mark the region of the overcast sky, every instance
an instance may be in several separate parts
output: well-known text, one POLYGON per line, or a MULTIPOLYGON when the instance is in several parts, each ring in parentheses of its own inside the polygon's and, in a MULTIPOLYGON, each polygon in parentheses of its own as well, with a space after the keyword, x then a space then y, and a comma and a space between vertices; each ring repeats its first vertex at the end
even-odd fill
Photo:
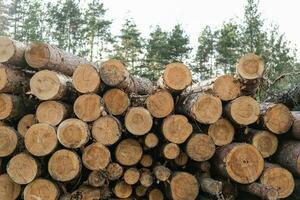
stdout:
MULTIPOLYGON (((149 34, 151 25, 159 25, 164 29, 168 31, 171 30, 174 25, 178 23, 182 24, 187 33, 191 39, 191 43, 194 47, 196 45, 198 36, 202 28, 206 25, 210 25, 213 27, 219 27, 225 21, 235 17, 243 18, 243 8, 246 0, 102 0, 104 6, 108 9, 107 16, 114 21, 112 28, 113 34, 118 34, 125 17, 129 17, 133 18, 142 34, 145 38, 149 34)), ((279 25, 281 32, 286 34, 286 38, 299 47, 300 47, 300 25, 298 25, 300 18, 300 0, 260 0, 260 7, 259 7, 263 17, 268 20, 267 22, 279 25)))

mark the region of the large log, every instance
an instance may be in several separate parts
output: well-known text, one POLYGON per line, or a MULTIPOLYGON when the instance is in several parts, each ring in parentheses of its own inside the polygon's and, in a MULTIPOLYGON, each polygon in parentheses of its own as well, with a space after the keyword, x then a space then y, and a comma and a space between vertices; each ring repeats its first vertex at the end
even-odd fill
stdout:
POLYGON ((0 36, 0 63, 6 63, 11 64, 22 67, 26 66, 24 55, 26 47, 26 45, 18 41, 16 41, 6 36, 0 36))
POLYGON ((0 158, 3 157, 5 157, 10 155, 16 150, 18 142, 18 137, 17 132, 14 128, 6 126, 0 126, 0 158))
POLYGON ((26 49, 25 54, 25 58, 27 63, 33 68, 41 70, 42 69, 47 69, 56 71, 60 72, 69 76, 72 76, 75 70, 79 64, 83 64, 88 63, 88 61, 84 59, 71 54, 64 51, 46 43, 31 43, 26 49))
POLYGON ((24 73, 10 65, 5 65, 0 63, 0 92, 3 93, 14 93, 14 94, 18 93, 27 92, 24 90, 26 90, 28 85, 28 81, 26 78, 24 73))
POLYGON ((123 91, 119 89, 115 88, 109 90, 104 94, 103 99, 108 112, 113 115, 121 115, 126 111, 130 104, 130 100, 127 94, 123 91))
POLYGON ((0 177, 0 199, 5 200, 16 200, 19 196, 21 192, 21 186, 13 181, 8 175, 9 174, 1 174, 0 177))
POLYGON ((154 118, 163 118, 167 116, 173 111, 174 107, 174 101, 172 96, 168 91, 164 90, 158 90, 152 94, 147 98, 146 103, 147 108, 154 118))
POLYGON ((229 144, 233 141, 235 132, 235 130, 233 126, 230 121, 224 118, 220 118, 217 122, 214 123, 209 125, 208 134, 212 139, 217 146, 223 146, 229 144))
POLYGON ((60 194, 59 188, 52 182, 46 179, 41 178, 35 180, 26 186, 24 189, 23 196, 24 194, 24 200, 43 199, 52 200, 56 200, 59 198, 60 194))

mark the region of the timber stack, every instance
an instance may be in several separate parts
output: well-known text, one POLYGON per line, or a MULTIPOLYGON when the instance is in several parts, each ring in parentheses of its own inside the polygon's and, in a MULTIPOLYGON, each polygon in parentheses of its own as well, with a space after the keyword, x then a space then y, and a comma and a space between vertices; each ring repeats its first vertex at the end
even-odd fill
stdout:
POLYGON ((6 37, 0 37, 0 200, 87 200, 110 199, 188 200, 239 199, 263 199, 268 200, 287 199, 300 200, 300 112, 290 110, 288 106, 277 102, 259 102, 255 97, 263 76, 264 62, 260 57, 252 53, 246 54, 238 60, 236 74, 226 74, 211 80, 194 83, 188 66, 178 62, 167 64, 156 84, 145 78, 131 75, 123 61, 110 59, 98 65, 45 43, 24 44, 6 37))

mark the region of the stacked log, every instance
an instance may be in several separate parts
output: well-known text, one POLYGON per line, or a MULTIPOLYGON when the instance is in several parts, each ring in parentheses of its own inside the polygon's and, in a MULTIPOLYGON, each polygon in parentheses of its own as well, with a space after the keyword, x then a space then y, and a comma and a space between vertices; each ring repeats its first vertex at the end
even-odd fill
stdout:
POLYGON ((111 59, 97 65, 45 43, 33 43, 26 45, 6 37, 0 37, 0 200, 38 200, 146 199, 155 200, 171 199, 178 200, 213 199, 238 199, 255 196, 259 199, 273 200, 289 198, 299 200, 300 151, 300 114, 280 102, 259 102, 255 95, 262 78, 264 69, 263 59, 254 54, 247 54, 238 61, 236 75, 226 74, 207 81, 193 83, 190 68, 182 63, 171 63, 166 65, 159 80, 155 84, 145 78, 134 76, 127 70, 126 64, 119 60, 111 59))

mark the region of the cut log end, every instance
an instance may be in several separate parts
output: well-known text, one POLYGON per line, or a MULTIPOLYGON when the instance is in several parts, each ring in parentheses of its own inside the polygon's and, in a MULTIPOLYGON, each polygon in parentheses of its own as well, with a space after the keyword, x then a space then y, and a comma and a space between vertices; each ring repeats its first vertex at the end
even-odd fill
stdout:
POLYGON ((57 145, 58 141, 57 142, 56 132, 55 128, 48 124, 44 123, 39 123, 30 127, 27 132, 25 136, 25 145, 27 150, 32 154, 36 156, 45 156, 53 152, 57 145))
POLYGON ((177 200, 195 200, 198 195, 199 191, 199 185, 196 178, 192 175, 186 172, 177 172, 172 178, 170 185, 172 199, 177 200))
POLYGON ((59 191, 56 185, 50 181, 46 179, 36 179, 25 187, 23 195, 25 200, 42 199, 53 200, 57 200, 59 197, 59 191))
POLYGON ((174 107, 174 101, 172 96, 168 91, 164 90, 160 90, 151 95, 147 98, 146 103, 147 108, 154 118, 163 118, 167 116, 173 111, 174 107))
POLYGON ((164 70, 163 77, 163 81, 165 86, 170 89, 174 91, 181 91, 183 90, 192 83, 192 76, 190 71, 187 66, 182 63, 173 63, 166 65, 166 69, 164 70))
POLYGON ((191 134, 193 130, 193 128, 191 124, 189 123, 187 118, 183 115, 171 115, 163 120, 162 131, 165 138, 169 141, 173 143, 179 144, 184 143, 191 134))
POLYGON ((133 134, 136 135, 143 135, 147 133, 151 130, 153 124, 153 120, 151 115, 149 111, 146 109, 142 107, 133 107, 129 109, 125 117, 125 125, 128 131, 133 134))
POLYGON ((48 171, 52 178, 58 181, 66 182, 72 180, 78 176, 81 170, 81 162, 79 156, 75 153, 69 150, 67 150, 63 149, 63 150, 56 151, 51 157, 49 160, 48 165, 48 171))
POLYGON ((118 162, 123 165, 127 166, 131 166, 137 164, 140 160, 142 156, 143 152, 142 148, 138 142, 139 141, 137 141, 133 139, 126 139, 122 141, 121 141, 116 148, 115 156, 118 162))
POLYGON ((93 171, 89 174, 88 179, 88 183, 90 186, 97 187, 101 187, 105 185, 106 180, 106 176, 104 171, 93 171))
POLYGON ((148 199, 151 200, 164 200, 164 196, 161 190, 160 190, 156 188, 155 188, 151 190, 148 195, 148 199))
POLYGON ((151 171, 147 170, 145 170, 145 171, 141 173, 139 181, 140 181, 141 185, 142 185, 148 188, 153 184, 154 180, 153 175, 152 177, 151 171))
POLYGON ((140 163, 143 167, 147 168, 151 167, 153 163, 153 159, 151 155, 147 154, 143 154, 142 159, 141 157, 140 163))
POLYGON ((135 189, 135 193, 137 197, 144 197, 146 195, 148 188, 142 185, 138 185, 135 189))
POLYGON ((55 101, 45 101, 38 105, 36 112, 36 117, 39 122, 44 123, 42 122, 47 123, 53 126, 56 126, 66 117, 67 113, 67 109, 65 105, 59 102, 55 101))
POLYGON ((276 152, 278 145, 278 141, 277 137, 273 134, 267 131, 258 131, 252 138, 252 145, 256 147, 258 151, 262 154, 263 158, 266 158, 271 156, 276 152))
POLYGON ((21 136, 25 137, 25 135, 29 128, 33 125, 37 123, 37 121, 35 115, 31 114, 28 114, 24 116, 19 120, 17 129, 18 131, 21 135, 21 136))
POLYGON ((230 121, 224 118, 221 118, 216 122, 210 125, 208 130, 208 134, 212 139, 217 146, 223 146, 229 144, 233 141, 235 132, 234 128, 230 121))
POLYGON ((140 173, 137 168, 129 168, 125 171, 124 176, 124 180, 127 184, 132 185, 136 184, 139 180, 140 176, 140 173))
POLYGON ((157 180, 162 181, 167 181, 171 175, 171 170, 168 168, 162 165, 158 165, 160 166, 156 166, 153 171, 155 176, 157 180))
POLYGON ((10 117, 13 112, 14 108, 13 97, 11 95, 3 93, 1 93, 0 96, 0 120, 2 120, 10 117))
POLYGON ((9 61, 15 54, 15 51, 16 47, 13 41, 9 37, 5 36, 0 36, 0 63, 4 63, 9 61))
POLYGON ((24 153, 19 153, 21 154, 18 154, 12 158, 11 159, 7 165, 7 172, 10 177, 15 183, 22 184, 27 184, 33 181, 39 174, 39 166, 35 159, 28 154, 24 153))
POLYGON ((107 166, 106 170, 109 181, 110 180, 115 181, 113 180, 118 180, 123 174, 123 168, 120 164, 116 163, 111 163, 107 166))
POLYGON ((71 118, 62 122, 59 126, 57 130, 57 137, 60 143, 64 146, 68 148, 79 148, 86 144, 89 140, 90 134, 89 128, 87 123, 86 123, 81 120, 73 118, 71 118))
POLYGON ((122 62, 118 60, 111 59, 101 64, 100 71, 101 80, 106 84, 113 87, 118 85, 124 81, 127 78, 128 74, 127 70, 126 70, 125 66, 122 62))
POLYGON ((188 162, 189 159, 187 154, 185 152, 181 151, 179 155, 174 159, 175 164, 178 166, 185 166, 188 162))
POLYGON ((262 77, 264 70, 264 64, 262 58, 252 53, 251 53, 244 55, 239 61, 239 62, 237 66, 237 71, 238 73, 242 78, 250 80, 260 78, 262 77))
POLYGON ((122 199, 130 197, 132 193, 132 186, 128 184, 123 181, 118 181, 120 182, 117 182, 115 186, 113 191, 114 193, 117 197, 122 199))
POLYGON ((91 170, 104 170, 107 166, 109 163, 111 159, 111 155, 109 149, 100 143, 93 143, 85 148, 82 156, 82 160, 85 167, 91 170))
POLYGON ((126 111, 130 104, 130 101, 128 96, 126 93, 119 89, 114 88, 109 90, 104 94, 104 96, 103 97, 105 105, 109 113, 110 113, 113 115, 120 115, 124 113, 126 111))
POLYGON ((144 143, 146 147, 151 149, 152 148, 156 147, 158 145, 159 141, 159 138, 155 135, 157 134, 152 133, 148 133, 145 137, 144 139, 144 143))
POLYGON ((88 93, 97 92, 97 91, 99 88, 101 83, 100 76, 97 70, 93 65, 89 64, 80 64, 75 70, 72 77, 73 85, 76 90, 81 93, 88 93))
POLYGON ((236 98, 240 95, 241 89, 241 85, 238 80, 236 80, 233 76, 229 75, 225 75, 218 77, 215 81, 213 85, 213 91, 215 95, 221 99, 221 100, 226 101, 232 100, 236 98))
POLYGON ((17 132, 12 128, 7 126, 0 126, 0 157, 5 157, 11 155, 15 150, 17 146, 18 142, 17 132))
POLYGON ((180 152, 180 149, 178 145, 174 143, 168 143, 170 144, 166 144, 163 148, 163 153, 164 157, 171 160, 174 159, 179 156, 180 152))
POLYGON ((7 174, 1 174, 0 177, 0 199, 5 200, 16 200, 19 196, 21 192, 21 186, 13 181, 7 174))
POLYGON ((200 162, 200 161, 204 161, 208 160, 214 155, 215 151, 215 145, 211 137, 205 134, 195 134, 187 141, 186 152, 187 154, 192 160, 200 162))
POLYGON ((32 43, 32 44, 28 46, 25 52, 25 57, 26 61, 31 67, 36 68, 41 68, 47 65, 50 59, 50 53, 48 45, 43 43, 32 43))

